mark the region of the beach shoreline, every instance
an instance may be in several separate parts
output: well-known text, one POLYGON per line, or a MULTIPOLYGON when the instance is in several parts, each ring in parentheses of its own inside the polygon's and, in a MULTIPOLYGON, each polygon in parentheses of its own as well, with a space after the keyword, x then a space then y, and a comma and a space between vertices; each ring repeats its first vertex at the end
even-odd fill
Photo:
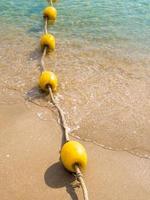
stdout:
MULTIPOLYGON (((108 200, 148 200, 150 197, 150 159, 145 159, 150 157, 149 144, 150 139, 149 134, 149 85, 149 61, 148 56, 144 54, 140 57, 131 49, 124 54, 120 49, 115 49, 110 46, 104 49, 100 45, 94 46, 81 40, 75 41, 66 40, 62 41, 60 37, 57 42, 57 47, 55 52, 45 58, 47 70, 51 69, 58 74, 60 84, 58 94, 55 96, 58 103, 64 111, 68 126, 74 135, 73 140, 78 140, 77 138, 84 138, 90 142, 79 140, 86 148, 89 162, 87 170, 84 175, 88 190, 90 199, 97 200, 101 199, 108 200), (100 146, 92 143, 96 141, 100 146), (129 151, 133 149, 133 154, 129 151), (142 155, 138 157, 136 153, 142 155)), ((39 38, 18 31, 3 33, 0 38, 1 50, 0 87, 1 91, 0 98, 0 127, 1 131, 0 138, 0 194, 3 200, 38 199, 49 199, 72 200, 82 199, 82 194, 81 189, 77 188, 74 190, 71 184, 74 180, 74 176, 65 171, 59 160, 59 153, 62 142, 62 134, 57 113, 55 109, 50 102, 48 97, 38 89, 38 79, 40 72, 39 60, 41 55, 39 44, 39 38)))
MULTIPOLYGON (((52 120, 54 113, 49 110, 51 117, 49 121, 40 120, 36 113, 40 110, 38 106, 32 104, 32 110, 27 108, 23 102, 15 105, 6 105, 0 106, 1 113, 0 116, 1 122, 0 126, 2 131, 0 137, 0 192, 2 200, 6 200, 33 199, 55 199, 65 200, 74 199, 72 200, 82 199, 82 194, 81 189, 77 188, 74 190, 70 184, 74 181, 74 177, 63 169, 63 167, 59 162, 59 152, 62 141, 62 133, 59 125, 56 120, 52 120)), ((140 200, 148 200, 150 197, 150 187, 149 183, 150 177, 150 160, 137 157, 126 152, 106 150, 91 143, 80 141, 87 149, 88 157, 88 167, 86 172, 84 175, 88 189, 90 199, 98 200, 102 198, 106 200, 112 199, 113 200, 119 199, 126 200, 131 200, 135 199, 140 200)), ((43 113, 46 108, 42 107, 43 113)))

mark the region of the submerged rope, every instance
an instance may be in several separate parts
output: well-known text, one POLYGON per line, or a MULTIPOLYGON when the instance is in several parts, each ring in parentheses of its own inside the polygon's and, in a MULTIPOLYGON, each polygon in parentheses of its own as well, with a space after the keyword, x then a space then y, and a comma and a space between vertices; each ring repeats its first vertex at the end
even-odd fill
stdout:
POLYGON ((48 2, 48 4, 49 2, 52 7, 53 5, 53 1, 51 0, 47 0, 48 2))
MULTIPOLYGON (((54 96, 50 85, 48 87, 49 94, 51 99, 51 101, 56 108, 59 114, 61 126, 63 129, 66 142, 70 141, 69 135, 69 131, 68 130, 66 121, 63 110, 61 108, 57 103, 54 96)), ((85 200, 89 200, 88 196, 88 192, 84 181, 83 176, 78 165, 75 165, 76 177, 80 184, 82 188, 84 199, 85 200)), ((45 64, 44 59, 46 55, 47 51, 47 47, 44 47, 41 59, 41 71, 45 71, 46 67, 45 69, 45 64)), ((47 18, 45 18, 44 29, 44 33, 48 34, 48 22, 47 18)), ((50 2, 51 6, 53 5, 52 0, 51 0, 47 2, 50 2)))

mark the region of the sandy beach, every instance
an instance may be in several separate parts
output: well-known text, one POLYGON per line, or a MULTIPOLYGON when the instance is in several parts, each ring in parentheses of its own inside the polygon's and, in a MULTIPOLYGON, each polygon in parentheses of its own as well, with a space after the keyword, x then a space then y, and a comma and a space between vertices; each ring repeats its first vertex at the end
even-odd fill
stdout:
MULTIPOLYGON (((72 200, 82 199, 82 194, 81 189, 77 188, 74 190, 72 186, 74 182, 74 177, 63 169, 63 168, 59 161, 59 151, 61 146, 62 138, 61 130, 56 120, 44 121, 39 119, 36 114, 39 110, 38 106, 32 106, 32 111, 25 106, 23 102, 16 105, 0 106, 0 126, 1 128, 0 141, 0 195, 2 200, 18 200, 22 199, 27 200, 35 199, 40 200, 44 198, 46 200, 52 199, 65 200, 74 199, 72 200)), ((90 199, 97 200, 103 199, 106 200, 148 200, 150 197, 150 160, 142 158, 140 158, 123 151, 117 151, 107 150, 93 144, 80 141, 87 148, 89 162, 87 170, 85 174, 85 180, 88 188, 90 199)), ((52 119, 54 114, 49 110, 52 119)))
MULTIPOLYGON (((148 68, 141 68, 136 65, 136 72, 135 65, 123 59, 120 61, 104 53, 100 53, 95 50, 88 54, 75 51, 78 47, 74 46, 74 51, 70 48, 62 53, 63 43, 51 57, 47 56, 46 61, 48 68, 58 60, 59 62, 55 65, 54 70, 58 73, 60 80, 60 85, 59 92, 56 97, 60 105, 65 111, 65 116, 70 127, 76 120, 80 126, 73 132, 75 137, 70 138, 76 140, 80 135, 91 142, 80 141, 85 147, 87 151, 89 160, 87 170, 84 175, 88 190, 90 199, 97 200, 146 200, 150 199, 150 172, 149 148, 149 141, 148 126, 149 114, 148 110, 149 104, 147 89, 149 85, 148 76, 149 72, 148 68), (131 109, 127 110, 127 121, 125 121, 125 126, 111 127, 109 108, 113 117, 116 115, 116 110, 120 110, 120 104, 114 104, 114 98, 118 101, 128 104, 134 108, 137 108, 134 117, 138 124, 135 127, 130 114, 131 109), (129 74, 132 85, 126 89, 130 92, 131 100, 127 98, 123 99, 124 96, 126 81, 129 74), (112 90, 114 96, 112 99, 108 96, 112 102, 107 102, 105 90, 108 86, 112 90), (82 66, 76 80, 72 79, 79 65, 75 62, 81 62, 82 66), (130 137, 124 134, 123 127, 127 132, 130 119, 132 123, 130 137), (91 81, 96 90, 95 94, 92 86, 90 91, 96 96, 90 97, 88 91, 91 81), (96 57, 104 65, 94 64, 95 68, 91 68, 96 57), (88 77, 94 76, 90 78, 87 87, 80 87, 88 77), (112 134, 110 137, 106 130, 112 130, 120 135, 112 134), (101 99, 104 99, 104 103, 98 107, 90 107, 93 105, 98 106, 101 99), (140 134, 133 134, 134 128, 140 130, 140 134), (97 88, 97 79, 101 76, 99 88, 97 88), (77 80, 79 75, 83 75, 80 84, 77 80), (107 126, 99 126, 100 122, 105 122, 107 126), (108 66, 120 66, 120 70, 108 66), (139 116, 143 117, 141 123, 139 123, 139 116), (142 156, 137 156, 135 152, 140 152, 142 156), (131 76, 138 78, 132 81, 131 76), (70 63, 64 58, 69 57, 70 63), (91 119, 95 120, 91 126, 91 119), (95 139, 99 145, 94 144, 95 139), (91 66, 86 69, 87 63, 89 67, 91 62, 91 66), (72 70, 67 67, 72 65, 72 70), (133 147, 133 154, 130 152, 133 147), (121 77, 122 82, 118 82, 121 77), (115 87, 119 83, 118 89, 115 87), (73 110, 75 104, 77 108, 73 110), (123 148, 118 149, 118 145, 123 148), (83 89, 85 94, 82 96, 83 89), (121 68, 125 70, 122 73, 121 68), (132 87, 134 82, 135 87, 132 87), (115 108, 111 110, 110 107, 115 108), (100 112, 97 113, 98 108, 100 112)), ((63 166, 59 163, 59 153, 62 142, 62 134, 58 119, 57 112, 49 102, 49 98, 38 91, 37 84, 37 80, 39 76, 39 58, 41 54, 37 46, 38 39, 34 40, 28 38, 20 43, 16 43, 22 35, 14 38, 9 45, 7 39, 1 41, 1 54, 2 58, 1 65, 1 73, 0 120, 0 195, 2 200, 24 200, 43 199, 47 200, 51 199, 64 200, 70 199, 74 200, 83 199, 81 188, 73 188, 72 184, 76 182, 73 176, 64 170, 63 166), (7 44, 7 48, 3 48, 7 44)), ((121 116, 125 113, 121 108, 120 112, 121 116)))
MULTIPOLYGON (((58 10, 58 19, 56 24, 49 30, 56 38, 56 50, 45 56, 45 70, 52 70, 58 77, 59 87, 55 97, 56 104, 62 108, 71 140, 79 141, 86 148, 88 156, 88 164, 84 177, 88 190, 90 200, 150 200, 150 194, 150 88, 150 81, 149 30, 149 4, 148 0, 132 1, 121 1, 115 2, 111 0, 105 1, 94 0, 79 2, 78 0, 72 1, 65 0, 55 5, 58 10)), ((42 200, 83 200, 82 188, 75 187, 77 181, 74 175, 66 171, 60 161, 60 150, 64 140, 59 117, 56 109, 50 100, 49 96, 40 89, 38 82, 41 71, 40 61, 42 54, 39 39, 43 32, 42 9, 47 5, 47 1, 22 1, 12 0, 7 3, 3 0, 0 3, 0 83, 0 200, 42 200)))

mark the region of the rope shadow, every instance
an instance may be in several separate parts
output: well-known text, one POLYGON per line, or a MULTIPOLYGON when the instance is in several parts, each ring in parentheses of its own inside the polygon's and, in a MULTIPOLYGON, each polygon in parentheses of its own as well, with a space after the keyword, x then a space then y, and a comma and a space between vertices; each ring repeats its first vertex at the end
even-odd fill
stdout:
POLYGON ((50 166, 46 171, 44 175, 45 184, 50 187, 53 188, 57 189, 59 188, 66 187, 66 190, 67 192, 70 196, 72 200, 78 200, 78 197, 75 191, 75 190, 71 184, 75 181, 75 177, 70 173, 66 171, 65 171, 60 162, 57 162, 50 166))
POLYGON ((40 59, 42 54, 40 48, 40 46, 36 48, 32 51, 30 51, 29 55, 29 59, 35 61, 37 61, 38 64, 36 64, 40 72, 42 72, 42 68, 40 63, 40 59))
POLYGON ((39 47, 36 48, 32 51, 31 51, 29 55, 29 59, 36 60, 36 61, 40 61, 41 51, 39 47))

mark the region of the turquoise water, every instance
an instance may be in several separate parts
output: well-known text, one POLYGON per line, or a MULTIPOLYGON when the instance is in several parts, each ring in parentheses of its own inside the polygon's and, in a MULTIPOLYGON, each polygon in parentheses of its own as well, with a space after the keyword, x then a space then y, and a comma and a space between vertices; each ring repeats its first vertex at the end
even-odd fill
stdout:
MULTIPOLYGON (((99 45, 110 44, 123 47, 128 46, 127 44, 136 48, 139 48, 144 51, 148 51, 150 46, 150 39, 149 35, 150 31, 150 0, 128 0, 124 1, 120 0, 112 1, 114 0, 86 0, 82 1, 76 0, 66 0, 62 1, 60 0, 59 3, 55 4, 58 10, 58 18, 57 23, 50 30, 59 38, 63 36, 64 38, 83 39, 95 43, 99 45)), ((41 17, 42 13, 42 9, 47 5, 47 2, 43 0, 32 0, 28 1, 24 0, 20 1, 16 0, 4 1, 6 0, 0 0, 0 23, 10 24, 16 27, 22 28, 27 32, 25 33, 38 36, 41 32, 42 28, 42 21, 41 17)))

